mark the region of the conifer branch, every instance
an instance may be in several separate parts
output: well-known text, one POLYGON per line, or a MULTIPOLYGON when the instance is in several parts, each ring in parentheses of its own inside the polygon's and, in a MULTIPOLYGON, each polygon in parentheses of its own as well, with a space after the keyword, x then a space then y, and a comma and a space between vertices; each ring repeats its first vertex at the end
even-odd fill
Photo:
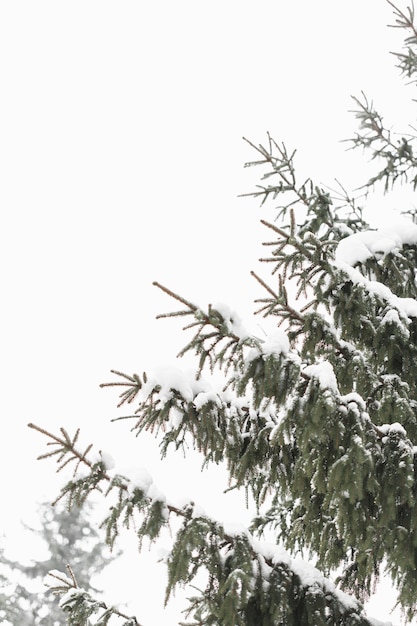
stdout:
POLYGON ((416 40, 417 40, 417 30, 414 24, 415 18, 414 2, 412 0, 411 6, 407 6, 408 16, 403 12, 390 0, 386 0, 389 5, 394 9, 394 14, 397 18, 396 23, 388 26, 394 28, 398 28, 407 29, 411 30, 416 40))
MULTIPOLYGON (((297 200, 301 201, 304 205, 308 206, 308 201, 304 189, 308 181, 299 190, 297 187, 293 162, 296 150, 289 155, 284 143, 280 146, 274 141, 269 133, 267 133, 269 148, 264 148, 261 144, 257 146, 245 137, 242 139, 263 157, 262 161, 251 162, 245 163, 245 167, 269 163, 274 170, 270 173, 265 174, 263 178, 267 178, 276 173, 281 180, 278 186, 261 187, 262 191, 245 194, 241 196, 252 196, 256 197, 260 195, 264 196, 262 203, 263 204, 272 192, 274 198, 280 193, 287 191, 292 191, 297 195, 297 200), (273 149, 277 151, 278 157, 273 156, 273 149)), ((288 207, 294 204, 290 203, 288 207)))
POLYGON ((68 563, 66 567, 69 574, 70 578, 65 574, 56 570, 50 571, 48 575, 51 579, 57 580, 59 584, 54 583, 48 586, 52 593, 58 596, 63 596, 59 604, 63 610, 70 613, 71 617, 71 623, 75 626, 87 623, 88 618, 95 614, 100 613, 97 617, 99 624, 107 624, 112 616, 125 620, 121 626, 141 626, 136 617, 128 615, 114 607, 109 607, 105 602, 96 600, 90 593, 78 586, 74 573, 70 565, 68 563))
MULTIPOLYGON (((299 322, 304 323, 304 319, 301 314, 288 304, 285 298, 280 297, 280 295, 275 293, 254 271, 251 271, 251 275, 270 293, 273 298, 272 302, 273 302, 288 313, 290 314, 291 318, 296 320, 299 322)), ((282 290, 282 285, 281 288, 281 293, 285 293, 282 290)))
POLYGON ((203 310, 157 282, 153 283, 168 295, 186 305, 187 310, 168 314, 158 315, 157 318, 161 318, 189 314, 194 315, 194 321, 184 327, 183 330, 197 328, 194 336, 190 342, 176 355, 180 357, 190 351, 194 352, 200 359, 198 373, 199 377, 207 361, 211 372, 217 364, 221 368, 224 364, 227 369, 232 368, 241 356, 243 347, 259 345, 260 341, 257 337, 251 336, 235 322, 234 314, 226 315, 209 304, 207 313, 203 310))
POLYGON ((371 150, 372 159, 385 160, 385 166, 373 176, 362 186, 366 188, 372 187, 377 181, 384 181, 384 191, 386 192, 399 180, 408 181, 410 177, 415 190, 417 186, 417 160, 414 155, 413 144, 416 142, 403 136, 399 140, 393 141, 391 132, 385 128, 382 117, 375 109, 362 91, 363 102, 353 95, 352 98, 358 108, 352 111, 359 121, 362 132, 356 133, 355 138, 346 140, 352 144, 352 148, 360 147, 371 150))
POLYGON ((278 298, 277 294, 270 288, 266 282, 262 279, 253 271, 251 271, 251 275, 256 279, 275 300, 279 299, 278 298))
POLYGON ((289 233, 280 228, 275 225, 270 223, 265 220, 261 219, 260 222, 264 225, 272 230, 281 236, 288 243, 291 237, 291 233, 289 233))
POLYGON ((142 388, 143 384, 147 382, 147 377, 146 372, 143 372, 142 379, 136 374, 130 376, 117 370, 109 370, 114 374, 126 380, 128 382, 120 381, 99 384, 101 388, 108 387, 129 387, 126 390, 121 392, 119 396, 120 397, 120 401, 117 406, 119 408, 125 403, 129 404, 133 402, 142 388))
MULTIPOLYGON (((233 535, 228 533, 220 523, 207 517, 194 514, 194 505, 191 503, 182 508, 167 503, 168 510, 183 518, 184 522, 177 536, 168 563, 169 576, 167 598, 175 585, 191 581, 200 569, 216 567, 221 581, 220 587, 210 585, 204 595, 198 600, 194 597, 194 609, 197 605, 204 607, 211 602, 217 602, 227 594, 231 594, 229 600, 238 612, 245 612, 252 596, 256 597, 264 588, 264 581, 269 581, 269 591, 278 608, 283 601, 279 590, 282 584, 290 582, 294 592, 294 602, 298 613, 306 610, 305 583, 292 568, 291 558, 279 550, 275 551, 257 541, 245 530, 233 535), (238 585, 233 584, 235 564, 239 566, 238 585), (177 561, 180 557, 183 561, 181 566, 177 561)), ((70 612, 73 619, 86 618, 101 611, 100 619, 108 618, 112 615, 126 620, 122 626, 139 626, 137 620, 100 601, 96 601, 91 595, 78 587, 74 573, 68 565, 69 578, 63 574, 53 571, 50 575, 60 583, 52 587, 52 591, 63 596, 61 607, 70 612)), ((361 605, 349 601, 316 571, 310 568, 309 583, 324 600, 329 610, 360 621, 355 622, 364 626, 369 624, 363 614, 361 605)), ((114 525, 123 511, 132 515, 131 506, 138 506, 140 511, 152 511, 159 501, 136 487, 132 496, 128 491, 129 479, 122 477, 110 477, 103 473, 101 478, 111 482, 124 494, 116 508, 112 507, 107 523, 114 525)), ((59 443, 68 445, 67 441, 53 435, 44 429, 31 425, 34 429, 59 443)), ((155 536, 150 523, 142 525, 138 534, 155 536)), ((77 456, 87 462, 82 452, 73 450, 77 456)), ((94 469, 94 464, 90 461, 90 468, 94 469)), ((279 610, 294 610, 283 607, 279 610)))
POLYGON ((192 312, 196 312, 198 308, 198 307, 177 294, 169 289, 158 282, 154 280, 152 284, 160 289, 168 295, 173 298, 185 305, 192 312))
POLYGON ((59 465, 58 472, 62 470, 69 462, 76 461, 76 469, 81 462, 91 468, 92 466, 91 462, 87 459, 87 454, 91 451, 92 445, 88 445, 84 452, 78 452, 75 446, 78 439, 80 430, 78 428, 73 438, 71 439, 65 429, 61 428, 62 437, 59 437, 32 423, 28 423, 28 427, 37 431, 52 440, 47 444, 57 446, 55 450, 44 454, 38 457, 39 460, 54 456, 58 456, 57 461, 59 465), (69 455, 68 459, 64 458, 69 455))

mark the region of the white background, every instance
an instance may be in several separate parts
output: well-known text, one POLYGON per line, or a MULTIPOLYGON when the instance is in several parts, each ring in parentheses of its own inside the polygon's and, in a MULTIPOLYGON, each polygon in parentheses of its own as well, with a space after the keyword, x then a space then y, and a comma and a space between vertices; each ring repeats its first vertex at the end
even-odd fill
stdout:
MULTIPOLYGON (((210 511, 224 508, 216 494, 208 499, 212 478, 203 483, 196 462, 191 470, 181 459, 171 464, 168 474, 159 465, 157 451, 131 437, 127 423, 109 423, 116 414, 116 393, 97 386, 110 378, 110 368, 140 372, 162 362, 171 362, 184 341, 177 321, 155 321, 155 314, 177 308, 151 284, 155 279, 199 304, 225 300, 247 317, 254 310, 253 299, 262 295, 248 275, 262 254, 259 218, 274 219, 273 206, 260 209, 256 200, 236 196, 252 190, 261 172, 243 169, 243 163, 257 156, 242 142, 242 134, 258 144, 266 140, 266 131, 298 150, 300 174, 332 186, 336 177, 349 189, 366 182, 370 169, 361 153, 347 153, 341 141, 355 131, 350 95, 365 91, 390 123, 397 123, 403 131, 414 118, 413 87, 404 88, 389 50, 399 50, 401 34, 385 26, 392 21, 392 8, 382 0, 219 1, 50 1, 24 2, 12 0, 0 3, 0 139, 1 395, 0 482, 2 508, 1 528, 11 546, 20 519, 32 519, 37 501, 54 497, 61 479, 55 479, 53 464, 34 460, 45 449, 42 437, 25 427, 30 420, 52 430, 81 428, 84 440, 111 451, 118 461, 149 466, 165 488, 209 502, 210 511)), ((150 570, 128 565, 124 584, 108 583, 108 601, 128 601, 143 624, 175 624, 174 612, 157 613, 158 599, 142 588, 150 570)), ((373 217, 385 218, 398 200, 380 198, 370 203, 373 217)), ((371 614, 388 618, 385 602, 381 597, 371 614)), ((30 558, 30 549, 15 542, 15 549, 30 558)))

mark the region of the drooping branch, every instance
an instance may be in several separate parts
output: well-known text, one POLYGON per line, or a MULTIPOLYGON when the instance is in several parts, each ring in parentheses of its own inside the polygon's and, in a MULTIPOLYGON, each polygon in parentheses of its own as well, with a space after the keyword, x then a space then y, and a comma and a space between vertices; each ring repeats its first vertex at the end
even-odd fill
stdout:
MULTIPOLYGON (((190 582, 201 567, 214 568, 218 572, 220 587, 211 584, 200 600, 208 611, 213 604, 223 603, 225 595, 239 613, 246 614, 254 600, 264 594, 265 584, 261 581, 269 581, 269 593, 274 602, 275 610, 288 611, 294 611, 294 605, 298 614, 303 614, 312 593, 319 595, 324 608, 342 617, 341 624, 369 626, 369 622, 363 614, 361 605, 339 591, 316 570, 310 566, 294 567, 291 557, 281 549, 256 540, 243 527, 230 532, 220 523, 204 515, 199 515, 192 502, 182 507, 166 503, 166 509, 185 520, 175 542, 168 562, 169 578, 167 593, 178 583, 190 582), (279 591, 283 584, 294 593, 294 598, 288 603, 279 591), (300 573, 308 567, 308 576, 300 573), (182 565, 178 566, 177 559, 182 559, 182 565)), ((69 570, 71 579, 59 572, 52 572, 52 576, 60 583, 53 590, 64 595, 60 605, 75 615, 89 616, 101 611, 101 621, 113 615, 125 619, 124 626, 138 626, 137 620, 96 600, 77 586, 74 574, 69 570)), ((146 515, 160 503, 161 495, 153 496, 148 487, 132 487, 128 478, 120 476, 111 477, 104 470, 101 474, 101 480, 111 483, 106 493, 110 492, 113 484, 119 489, 119 505, 112 507, 108 522, 115 524, 115 511, 119 514, 131 514, 134 508, 146 515)), ((72 444, 73 439, 54 435, 31 423, 30 427, 47 436, 54 444, 61 446, 61 454, 72 454, 94 472, 96 464, 72 444)), ((150 534, 156 537, 148 516, 148 524, 142 524, 138 532, 138 536, 150 534)), ((73 483, 69 483, 68 491, 72 489, 73 483)), ((81 479, 88 482, 88 476, 81 479)))
POLYGON ((129 616, 113 606, 109 606, 103 601, 96 600, 91 593, 78 586, 74 573, 70 565, 66 565, 69 576, 64 573, 57 570, 50 571, 48 575, 51 580, 51 584, 46 583, 52 593, 61 597, 60 601, 60 605, 63 611, 71 613, 71 625, 86 624, 89 617, 98 613, 97 619, 99 624, 108 624, 111 617, 116 617, 124 620, 121 626, 141 626, 135 616, 129 616))

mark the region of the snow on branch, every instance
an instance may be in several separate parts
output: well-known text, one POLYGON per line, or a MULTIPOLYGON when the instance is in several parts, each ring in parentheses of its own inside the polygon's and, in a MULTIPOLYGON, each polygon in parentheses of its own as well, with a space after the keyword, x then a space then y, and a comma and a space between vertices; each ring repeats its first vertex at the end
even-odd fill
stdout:
POLYGON ((141 626, 134 616, 129 616, 115 608, 107 606, 105 602, 96 600, 90 593, 78 586, 75 576, 71 567, 67 564, 66 568, 70 576, 57 570, 51 570, 46 578, 46 584, 55 595, 60 596, 59 604, 65 613, 70 614, 70 619, 69 624, 90 624, 89 618, 95 615, 95 626, 106 626, 112 617, 116 617, 124 621, 120 622, 120 626, 141 626))
POLYGON ((390 253, 396 252, 405 245, 417 245, 417 225, 408 220, 397 218, 395 222, 390 227, 386 227, 375 230, 366 230, 352 234, 340 240, 335 251, 335 256, 336 262, 345 263, 353 267, 356 264, 365 262, 368 258, 376 258, 380 260, 390 253))
POLYGON ((333 367, 329 362, 324 360, 324 361, 308 366, 303 369, 303 373, 308 377, 317 381, 321 389, 332 391, 335 395, 339 395, 339 391, 336 376, 333 367))
MULTIPOLYGON (((339 590, 315 568, 299 559, 294 559, 284 550, 276 545, 257 540, 242 525, 224 525, 202 513, 192 502, 179 505, 171 501, 157 490, 150 475, 144 469, 132 477, 118 475, 115 470, 107 473, 101 468, 99 481, 108 483, 108 488, 100 491, 107 495, 114 489, 118 490, 117 504, 112 506, 106 521, 109 544, 113 543, 117 533, 116 528, 120 517, 124 526, 136 511, 146 518, 137 532, 139 538, 146 536, 154 540, 169 518, 165 515, 154 516, 155 507, 161 513, 161 503, 168 513, 174 514, 183 520, 167 560, 168 576, 167 598, 176 585, 189 583, 200 569, 218 572, 217 583, 212 580, 202 597, 192 599, 191 609, 199 615, 209 614, 214 605, 225 610, 224 623, 242 625, 253 602, 270 602, 272 614, 286 621, 285 615, 302 615, 311 608, 311 601, 314 596, 316 605, 325 610, 326 615, 333 614, 341 619, 340 624, 369 626, 373 623, 365 617, 360 603, 339 590), (290 596, 280 593, 284 587, 290 592, 290 596), (230 614, 236 616, 230 622, 230 614)), ((98 624, 105 624, 112 614, 124 619, 123 626, 138 626, 137 621, 93 598, 77 585, 73 571, 68 567, 70 576, 53 570, 50 575, 55 580, 53 590, 62 596, 60 605, 71 614, 86 618, 102 610, 98 624)), ((61 468, 65 463, 64 458, 68 455, 86 465, 93 476, 102 462, 95 463, 76 447, 74 440, 65 436, 56 436, 33 424, 28 425, 47 437, 57 449, 61 468)), ((73 495, 79 489, 75 475, 62 489, 61 496, 68 495, 71 502, 79 499, 73 495)), ((87 475, 79 480, 87 484, 82 494, 86 497, 91 491, 91 481, 87 475)))
POLYGON ((172 298, 183 304, 187 308, 169 313, 158 315, 157 318, 184 316, 190 315, 195 318, 184 329, 196 329, 195 334, 191 341, 182 349, 178 356, 182 356, 191 350, 199 356, 199 373, 200 375, 207 361, 211 372, 217 364, 221 368, 224 364, 227 369, 232 367, 241 354, 244 346, 254 347, 260 344, 260 340, 249 333, 244 327, 238 315, 225 305, 221 304, 215 307, 210 304, 207 312, 186 300, 166 287, 155 281, 153 284, 163 291, 172 298))
POLYGON ((384 301, 390 306, 396 309, 404 319, 417 317, 417 300, 413 298, 409 298, 399 297, 394 294, 389 287, 378 281, 368 279, 357 269, 346 262, 336 261, 334 266, 343 272, 353 284, 363 286, 369 295, 384 301))

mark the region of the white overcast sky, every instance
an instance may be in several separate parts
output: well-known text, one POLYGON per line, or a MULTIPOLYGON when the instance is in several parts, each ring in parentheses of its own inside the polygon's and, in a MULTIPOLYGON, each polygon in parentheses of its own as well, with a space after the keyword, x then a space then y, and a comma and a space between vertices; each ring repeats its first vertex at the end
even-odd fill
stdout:
MULTIPOLYGON (((300 172, 330 186, 336 177, 348 187, 363 183, 369 170, 361 153, 347 153, 340 141, 354 133, 350 96, 364 89, 390 123, 399 123, 405 131, 413 111, 407 101, 413 90, 403 88, 390 53, 401 41, 398 32, 388 28, 393 10, 382 0, 297 0, 128 1, 5 1, 0 4, 0 195, 2 216, 1 241, 1 414, 0 463, 3 530, 10 536, 18 520, 33 515, 34 503, 57 493, 52 464, 35 462, 46 442, 25 426, 30 420, 51 429, 81 427, 86 442, 93 440, 123 460, 151 465, 159 476, 155 453, 148 459, 149 440, 144 446, 129 436, 126 423, 109 424, 115 414, 116 394, 97 385, 110 379, 110 368, 140 372, 161 362, 170 362, 183 344, 177 321, 155 321, 155 314, 171 309, 171 302, 150 284, 156 279, 197 303, 224 301, 248 314, 259 291, 248 276, 261 253, 259 218, 274 218, 273 208, 260 210, 256 200, 236 197, 252 189, 259 172, 243 170, 243 163, 255 156, 242 141, 243 134, 257 144, 265 140, 266 132, 298 149, 300 172)), ((177 465, 176 489, 198 494, 182 464, 177 465)), ((395 205, 389 198, 372 205, 381 218, 395 205)))

